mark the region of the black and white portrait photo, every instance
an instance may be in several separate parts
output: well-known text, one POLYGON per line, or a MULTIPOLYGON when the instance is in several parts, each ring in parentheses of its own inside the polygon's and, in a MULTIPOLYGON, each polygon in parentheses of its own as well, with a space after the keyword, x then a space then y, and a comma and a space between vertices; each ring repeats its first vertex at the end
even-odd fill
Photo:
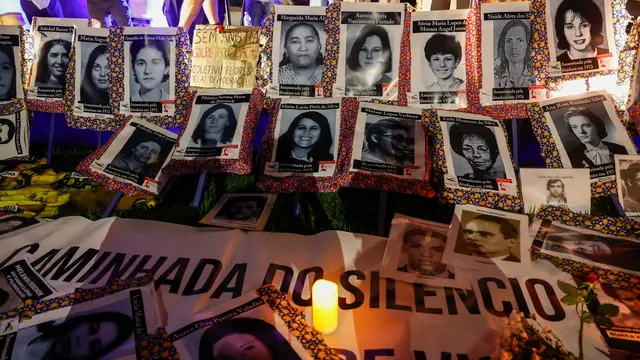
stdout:
POLYGON ((425 91, 456 91, 465 86, 463 78, 465 69, 464 65, 460 67, 461 71, 457 71, 463 57, 462 45, 455 35, 436 33, 431 36, 426 42, 424 48, 424 59, 427 63, 430 71, 426 72, 426 86, 425 91))
POLYGON ((324 13, 317 16, 318 21, 280 21, 280 60, 278 64, 278 83, 282 85, 305 85, 310 86, 322 83, 322 76, 324 61, 323 55, 325 40, 326 38, 324 28, 324 13))
POLYGON ((453 157, 453 164, 456 175, 470 179, 479 180, 494 180, 500 178, 506 178, 506 173, 496 138, 495 131, 496 127, 492 127, 483 125, 454 122, 448 124, 448 128, 451 147, 455 155, 453 157))
POLYGON ((0 160, 4 160, 29 155, 29 149, 28 132, 29 134, 27 111, 23 110, 12 114, 0 115, 0 160))
POLYGON ((225 194, 218 202, 199 223, 205 224, 219 226, 252 230, 262 230, 268 219, 275 200, 275 196, 270 194, 225 194))
POLYGON ((640 216, 640 156, 636 155, 616 155, 615 158, 616 176, 618 192, 618 197, 623 209, 628 216, 640 216))
POLYGON ((546 203, 550 205, 566 205, 568 201, 566 194, 565 183, 560 179, 556 178, 547 180, 546 188, 547 190, 547 194, 546 203))
POLYGON ((552 60, 550 64, 553 74, 576 73, 593 71, 601 68, 606 69, 615 68, 616 60, 616 54, 613 38, 613 25, 612 6, 610 0, 552 0, 547 2, 547 18, 550 53, 552 60))
POLYGON ((170 99, 170 69, 174 68, 171 63, 170 50, 171 52, 170 41, 162 40, 143 39, 131 41, 130 48, 131 69, 129 73, 130 97, 130 102, 158 102, 170 99))
POLYGON ((494 88, 527 88, 534 85, 536 81, 533 72, 531 56, 531 26, 529 18, 523 19, 499 20, 493 21, 495 44, 493 56, 494 60, 494 88))
POLYGON ((109 97, 109 81, 107 75, 108 64, 107 61, 107 43, 108 29, 102 29, 86 28, 88 29, 77 29, 75 46, 76 52, 75 56, 76 61, 75 87, 76 91, 74 115, 95 117, 95 114, 108 115, 112 114, 109 97))
POLYGON ((543 169, 533 168, 521 168, 519 176, 522 187, 522 191, 526 213, 535 213, 540 206, 553 206, 567 208, 574 212, 578 213, 589 214, 591 209, 591 198, 590 177, 588 169, 555 169, 547 168, 543 169))
POLYGON ((527 241, 528 219, 526 215, 516 214, 469 205, 456 205, 455 216, 449 235, 449 239, 454 240, 447 248, 445 252, 447 259, 462 261, 466 261, 469 268, 480 268, 484 265, 496 264, 500 262, 517 263, 528 261, 528 257, 523 249, 528 249, 528 244, 522 244, 527 241))
POLYGON ((210 106, 200 106, 199 120, 190 137, 189 144, 190 147, 208 148, 214 148, 232 144, 238 125, 238 114, 240 113, 241 103, 233 104, 220 103, 210 106))
POLYGON ((614 109, 613 105, 604 92, 592 92, 581 95, 559 98, 541 102, 543 111, 545 111, 553 136, 557 136, 556 141, 565 167, 582 168, 592 168, 592 179, 606 176, 610 177, 614 175, 612 163, 615 154, 629 154, 636 153, 633 145, 614 109))
POLYGON ((401 119, 369 114, 367 114, 364 135, 364 141, 362 145, 362 153, 361 160, 369 162, 393 165, 398 166, 413 165, 415 160, 415 134, 416 120, 401 119))
POLYGON ((23 92, 21 84, 21 77, 20 48, 17 46, 19 43, 18 35, 10 35, 0 34, 0 38, 7 37, 13 42, 18 41, 17 45, 0 45, 0 101, 3 101, 22 97, 23 92))
POLYGON ((74 33, 74 26, 45 25, 39 24, 34 35, 35 39, 36 53, 36 57, 32 69, 29 96, 33 98, 48 98, 59 99, 63 97, 63 92, 66 82, 65 75, 68 68, 74 33))

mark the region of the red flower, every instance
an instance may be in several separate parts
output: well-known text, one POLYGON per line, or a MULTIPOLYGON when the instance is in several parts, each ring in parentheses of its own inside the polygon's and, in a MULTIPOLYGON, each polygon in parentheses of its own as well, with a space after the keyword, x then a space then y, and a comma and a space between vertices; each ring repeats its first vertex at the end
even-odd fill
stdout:
POLYGON ((587 282, 592 283, 596 283, 598 280, 599 279, 597 275, 593 273, 591 273, 587 276, 586 280, 587 282))

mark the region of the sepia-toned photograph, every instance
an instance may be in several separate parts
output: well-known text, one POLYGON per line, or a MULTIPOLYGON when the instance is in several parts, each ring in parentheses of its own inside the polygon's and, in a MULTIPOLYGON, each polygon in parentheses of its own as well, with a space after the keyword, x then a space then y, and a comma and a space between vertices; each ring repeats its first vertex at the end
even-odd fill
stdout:
POLYGON ((456 205, 455 214, 448 236, 449 242, 446 247, 444 260, 454 265, 463 264, 465 268, 477 269, 498 264, 511 263, 526 263, 530 261, 527 253, 528 245, 528 219, 526 215, 517 214, 470 205, 456 205))
POLYGON ((534 213, 542 206, 553 206, 567 208, 576 213, 589 214, 591 209, 591 198, 590 175, 588 169, 557 169, 521 168, 519 175, 522 186, 522 192, 524 200, 525 213, 534 213))
POLYGON ((616 155, 615 158, 616 178, 618 193, 618 198, 627 216, 640 216, 640 156, 636 155, 616 155))
POLYGON ((276 199, 276 195, 270 194, 224 194, 218 202, 199 223, 204 224, 250 230, 262 230, 267 222, 276 199))
POLYGON ((434 286, 449 286, 467 289, 470 285, 470 278, 467 273, 443 262, 443 257, 449 225, 436 223, 399 214, 395 214, 392 221, 390 233, 386 248, 381 272, 381 276, 408 282, 416 282, 434 286))

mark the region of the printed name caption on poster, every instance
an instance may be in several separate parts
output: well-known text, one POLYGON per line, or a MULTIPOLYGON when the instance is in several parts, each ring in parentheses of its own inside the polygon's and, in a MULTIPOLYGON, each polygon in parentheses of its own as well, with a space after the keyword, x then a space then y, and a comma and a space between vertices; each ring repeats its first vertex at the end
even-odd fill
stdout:
POLYGON ((83 103, 81 109, 75 108, 78 110, 82 110, 83 112, 90 113, 109 115, 111 115, 112 114, 111 107, 108 105, 95 104, 83 103))
POLYGON ((394 112, 382 110, 378 110, 373 108, 363 107, 360 112, 364 113, 379 116, 398 118, 413 120, 417 121, 421 120, 422 116, 421 114, 406 113, 398 112, 394 112))
MULTIPOLYGON (((169 104, 163 104, 163 102, 145 102, 131 101, 130 106, 130 112, 137 113, 150 113, 155 114, 164 112, 165 109, 169 104)), ((172 100, 171 105, 174 105, 172 100)), ((168 112, 168 107, 167 110, 168 112)))
POLYGON ((106 44, 107 42, 107 37, 94 36, 90 35, 85 35, 79 34, 78 37, 78 41, 81 42, 95 43, 106 44))
POLYGON ((529 20, 531 17, 531 12, 495 12, 491 13, 485 13, 483 18, 485 21, 496 20, 514 20, 512 19, 529 20))
POLYGON ((0 270, 1 274, 5 277, 7 281, 13 289, 23 301, 30 299, 31 300, 40 300, 54 293, 54 289, 28 264, 26 260, 19 260, 5 267, 0 270))
POLYGON ((291 109, 292 110, 331 110, 340 108, 340 103, 315 104, 288 104, 284 103, 280 105, 280 109, 283 110, 291 109))
POLYGON ((73 33, 75 29, 75 27, 51 25, 39 25, 37 29, 38 32, 49 32, 68 33, 73 33))
POLYGON ((543 112, 549 112, 561 108, 575 106, 585 105, 599 102, 603 102, 607 101, 606 96, 602 95, 595 95, 590 97, 579 99, 564 101, 558 103, 546 105, 542 106, 541 108, 543 112))
POLYGON ((521 87, 517 88, 492 88, 492 101, 511 100, 530 100, 530 93, 529 88, 525 87, 521 87))
POLYGON ((316 22, 320 22, 324 23, 326 16, 324 15, 312 15, 292 14, 278 14, 276 18, 277 21, 293 21, 316 22))
POLYGON ((20 42, 19 35, 14 35, 0 34, 0 46, 11 46, 15 47, 19 46, 20 42))
POLYGON ((342 12, 341 17, 341 24, 364 24, 387 25, 401 25, 401 17, 402 17, 400 12, 342 12))
POLYGON ((611 338, 616 339, 632 341, 636 342, 640 342, 640 329, 634 328, 613 326, 612 328, 605 330, 607 335, 611 338))
POLYGON ((507 189, 500 189, 496 180, 492 179, 483 180, 473 179, 466 177, 461 176, 457 176, 457 181, 459 186, 464 187, 475 189, 493 190, 496 191, 503 190, 507 189))
POLYGON ((249 103, 251 98, 251 94, 222 94, 220 95, 197 95, 195 103, 197 105, 210 105, 222 103, 249 103))
POLYGON ((64 89, 62 88, 37 87, 36 96, 39 98, 62 98, 64 89))
POLYGON ((410 174, 410 168, 414 168, 419 169, 419 167, 408 167, 399 166, 390 164, 378 163, 371 162, 359 160, 354 160, 353 168, 358 170, 372 172, 370 173, 392 174, 401 176, 405 175, 405 169, 406 168, 408 173, 407 176, 411 175, 410 174))
POLYGON ((144 184, 144 177, 128 170, 123 169, 112 165, 113 164, 107 164, 103 171, 108 174, 130 181, 140 185, 144 184))
POLYGON ((312 97, 316 97, 316 86, 312 85, 305 85, 283 84, 279 84, 278 87, 278 94, 282 96, 291 96, 312 97))
POLYGON ((227 146, 209 148, 187 147, 184 152, 184 156, 191 157, 212 157, 229 156, 230 150, 239 148, 238 145, 229 145, 227 146))
POLYGON ((413 33, 437 33, 460 32, 466 32, 466 20, 461 19, 459 20, 425 20, 413 21, 413 33))
MULTIPOLYGON (((590 179, 593 179, 591 180, 607 177, 615 177, 615 167, 613 163, 608 163, 610 164, 599 165, 594 167, 590 167, 589 169, 590 173, 590 179)), ((612 179, 607 179, 606 181, 610 180, 614 180, 612 179)))
POLYGON ((475 119, 468 119, 456 117, 446 116, 441 116, 439 117, 441 122, 450 122, 468 124, 472 125, 489 126, 497 127, 500 125, 495 121, 491 120, 475 119))
POLYGON ((609 64, 613 61, 613 57, 611 53, 607 54, 598 55, 594 58, 590 58, 582 59, 571 60, 567 62, 563 61, 560 62, 560 66, 561 70, 560 72, 557 71, 557 67, 554 67, 552 73, 555 74, 563 74, 577 72, 587 71, 611 68, 613 64, 609 64))
POLYGON ((459 93, 455 91, 431 91, 427 92, 418 92, 418 101, 413 100, 412 102, 420 104, 458 104, 460 100, 460 95, 467 92, 463 92, 459 93))
MULTIPOLYGON (((361 86, 357 85, 345 85, 345 95, 351 97, 355 97, 360 96, 364 97, 371 96, 382 96, 386 87, 382 85, 361 86)), ((340 88, 336 87, 336 88, 337 91, 340 88)))

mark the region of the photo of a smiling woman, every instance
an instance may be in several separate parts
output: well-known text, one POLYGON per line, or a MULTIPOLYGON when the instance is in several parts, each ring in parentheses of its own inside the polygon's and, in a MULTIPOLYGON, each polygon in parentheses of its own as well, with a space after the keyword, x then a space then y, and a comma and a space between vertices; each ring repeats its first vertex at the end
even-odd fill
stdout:
POLYGON ((14 137, 16 131, 14 122, 9 119, 5 118, 0 118, 0 145, 8 144, 13 141, 14 137))
POLYGON ((139 175, 142 182, 145 177, 154 179, 160 171, 173 145, 171 141, 160 138, 137 128, 117 155, 113 159, 109 164, 113 167, 139 175))
POLYGON ((71 42, 63 39, 56 39, 45 42, 41 48, 38 56, 38 60, 36 69, 35 86, 47 88, 65 88, 65 74, 70 60, 69 55, 71 48, 71 42))
POLYGON ((594 58, 598 55, 610 53, 608 49, 604 47, 600 47, 604 42, 605 37, 601 34, 605 26, 602 11, 592 0, 563 0, 560 4, 555 15, 554 23, 555 33, 557 41, 557 49, 565 51, 557 55, 557 61, 564 62, 569 62, 573 60, 589 58, 594 58))
POLYGON ((367 87, 389 83, 393 80, 388 73, 392 72, 392 57, 391 44, 388 32, 382 26, 374 25, 366 25, 360 29, 354 42, 348 54, 346 61, 347 66, 345 83, 347 86, 360 87, 367 87))
POLYGON ((189 147, 213 148, 231 144, 237 128, 237 119, 233 109, 230 105, 221 103, 212 106, 203 112, 191 136, 189 147))
POLYGON ((16 89, 16 65, 12 46, 0 46, 0 100, 8 100, 16 97, 17 92, 16 89))
POLYGON ((98 312, 89 314, 70 317, 59 323, 51 321, 21 330, 17 334, 16 346, 13 353, 14 358, 40 360, 58 360, 62 359, 85 360, 107 360, 120 358, 123 354, 114 354, 113 352, 130 341, 133 349, 133 332, 134 324, 132 319, 129 315, 118 312, 98 312))
POLYGON ((428 79, 435 77, 435 81, 426 86, 425 91, 454 91, 464 86, 464 81, 453 74, 459 65, 462 57, 462 46, 455 36, 441 33, 437 33, 430 37, 426 42, 424 48, 424 53, 430 72, 434 76, 427 76, 428 79))
POLYGON ((81 85, 80 98, 80 102, 84 103, 105 105, 109 104, 107 69, 107 45, 99 45, 93 49, 89 55, 85 69, 81 85))
POLYGON ((198 360, 302 360, 299 356, 279 331, 272 324, 260 319, 243 317, 230 319, 210 327, 205 331, 200 339, 198 360))
POLYGON ((130 86, 131 90, 130 101, 135 102, 158 102, 170 99, 169 87, 170 71, 172 65, 170 62, 170 45, 168 41, 154 40, 136 40, 131 42, 130 52, 131 58, 130 86))
POLYGON ((319 32, 313 24, 302 22, 297 22, 287 29, 282 40, 283 48, 282 59, 279 64, 278 82, 282 84, 305 85, 313 85, 321 83, 323 67, 324 62, 322 52, 322 44, 319 32))
POLYGON ((333 138, 328 119, 321 113, 314 111, 307 111, 296 116, 288 127, 285 133, 281 135, 278 139, 275 162, 290 164, 316 164, 321 161, 332 161, 334 158, 330 151, 333 144, 333 138))

